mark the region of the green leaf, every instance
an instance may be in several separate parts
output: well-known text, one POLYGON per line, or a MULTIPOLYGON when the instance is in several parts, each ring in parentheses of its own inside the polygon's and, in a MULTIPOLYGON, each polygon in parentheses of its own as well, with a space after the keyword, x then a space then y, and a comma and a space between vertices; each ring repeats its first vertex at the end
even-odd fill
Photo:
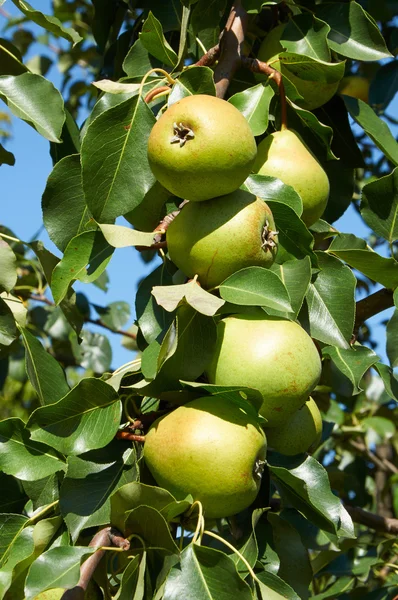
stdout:
MULTIPOLYGON (((218 38, 220 31, 220 20, 221 16, 226 14, 227 3, 226 0, 213 0, 210 2, 207 0, 198 0, 195 5, 192 12, 190 24, 192 28, 194 35, 199 38, 202 43, 206 48, 210 48, 214 46, 218 43, 218 38)), ((200 48, 200 54, 204 51, 200 48)))
POLYGON ((360 208, 361 214, 363 218, 368 225, 377 235, 382 237, 391 243, 398 239, 398 167, 393 172, 364 186, 362 190, 362 200, 360 208))
POLYGON ((25 354, 26 368, 30 381, 37 393, 41 404, 44 405, 55 403, 68 393, 70 389, 66 381, 65 374, 59 362, 45 350, 39 340, 25 328, 20 328, 21 333, 25 348, 25 354))
POLYGON ((164 36, 162 26, 159 20, 155 17, 151 11, 150 11, 148 16, 143 25, 139 37, 142 44, 148 51, 152 55, 166 65, 172 66, 172 67, 176 65, 178 61, 177 55, 171 47, 164 36))
POLYGON ((379 68, 371 82, 369 92, 369 104, 375 108, 376 112, 384 112, 387 107, 394 98, 398 88, 398 61, 392 60, 379 68))
POLYGON ((119 488, 136 480, 138 476, 137 457, 135 448, 128 443, 115 440, 102 449, 90 452, 79 457, 68 456, 68 469, 60 490, 60 509, 73 541, 76 542, 81 530, 90 527, 104 525, 110 522, 117 527, 117 522, 110 518, 111 503, 110 496, 119 488))
POLYGON ((301 600, 299 596, 295 592, 287 583, 274 573, 265 571, 256 574, 261 583, 259 587, 261 595, 261 600, 280 600, 284 599, 291 600, 301 600))
POLYGON ((332 63, 315 59, 304 55, 291 52, 283 52, 279 54, 280 62, 286 72, 287 78, 290 74, 303 80, 308 88, 307 84, 312 84, 315 92, 317 86, 322 86, 326 88, 336 85, 344 75, 345 65, 344 61, 337 63, 332 63))
POLYGON ((154 242, 154 233, 141 232, 124 226, 103 224, 99 224, 99 226, 105 239, 112 247, 117 248, 136 246, 151 246, 154 242))
POLYGON ((291 186, 285 184, 280 180, 274 177, 252 174, 245 181, 241 187, 256 195, 267 202, 270 200, 274 200, 287 205, 299 216, 301 216, 303 208, 301 197, 299 195, 291 186))
POLYGON ((398 145, 386 123, 376 115, 376 114, 368 104, 355 98, 343 95, 343 100, 352 118, 363 128, 366 133, 381 151, 386 155, 388 159, 396 165, 398 164, 398 145))
POLYGON ((29 520, 26 516, 14 514, 0 514, 0 564, 4 563, 7 558, 10 549, 21 532, 29 520))
POLYGON ((332 344, 341 348, 348 348, 353 330, 355 315, 355 295, 356 279, 351 270, 339 260, 322 252, 316 252, 321 270, 316 276, 314 283, 309 286, 306 296, 311 336, 327 344, 332 344))
MULTIPOLYGON (((27 498, 23 487, 20 481, 13 477, 2 472, 0 474, 0 485, 2 490, 7 490, 7 494, 0 497, 0 513, 22 513, 27 498)), ((1 541, 0 546, 2 546, 1 541)))
POLYGON ((82 143, 82 165, 83 187, 88 207, 98 222, 112 222, 119 216, 129 212, 138 205, 156 181, 147 162, 147 141, 155 120, 153 113, 140 97, 136 96, 113 107, 98 116, 88 127, 82 143))
POLYGON ((15 76, 0 76, 0 95, 15 116, 22 119, 34 128, 43 136, 47 139, 53 142, 61 142, 60 137, 65 119, 64 104, 62 97, 58 90, 54 87, 52 83, 41 76, 30 73, 25 73, 15 76))
POLYGON ((198 94, 205 94, 215 96, 216 94, 213 71, 209 67, 191 66, 186 69, 178 78, 171 91, 168 97, 168 106, 181 99, 187 96, 198 94))
POLYGON ((290 298, 290 302, 293 312, 288 315, 291 318, 296 318, 301 308, 306 293, 311 280, 311 262, 308 256, 303 259, 297 260, 287 261, 281 265, 274 263, 271 268, 271 271, 277 275, 285 286, 286 289, 290 298))
POLYGON ((334 347, 327 347, 323 349, 322 354, 331 359, 337 368, 345 377, 349 379, 351 386, 351 394, 355 395, 361 392, 363 388, 360 386, 362 378, 369 368, 379 361, 379 358, 374 351, 364 346, 356 345, 349 349, 345 349, 334 347))
POLYGON ((17 330, 15 320, 12 312, 10 308, 3 298, 0 298, 0 346, 9 346, 17 337, 17 330))
POLYGON ((153 507, 142 505, 127 512, 123 531, 126 537, 132 534, 139 535, 144 541, 147 549, 152 548, 157 550, 163 554, 178 554, 179 550, 171 535, 168 524, 164 517, 153 507))
POLYGON ((80 566, 84 559, 95 552, 95 548, 74 546, 62 546, 53 548, 44 553, 32 564, 27 577, 25 587, 25 600, 33 600, 39 593, 49 589, 62 587, 65 588, 70 588, 76 585, 80 576, 80 566))
POLYGON ((312 260, 316 261, 316 256, 313 251, 313 247, 314 241, 313 237, 304 224, 294 211, 288 206, 280 202, 270 200, 267 202, 273 214, 279 234, 278 239, 278 252, 276 262, 282 263, 293 258, 301 259, 308 255, 312 260))
POLYGON ((177 309, 178 305, 185 299, 188 304, 203 315, 212 316, 223 306, 224 301, 203 289, 193 280, 185 284, 166 286, 153 286, 152 293, 155 298, 157 303, 167 311, 172 312, 177 309))
POLYGON ((25 429, 25 425, 19 418, 11 418, 0 422, 0 468, 3 472, 23 480, 32 481, 46 477, 58 471, 66 469, 66 465, 58 456, 54 450, 43 444, 39 443, 29 438, 29 431, 25 429))
POLYGON ((315 595, 311 597, 311 600, 335 600, 339 595, 343 594, 352 588, 356 582, 355 577, 347 576, 341 576, 332 585, 328 586, 325 591, 315 595))
POLYGON ((14 154, 6 150, 2 144, 0 144, 0 166, 4 164, 11 166, 15 166, 15 158, 14 154))
POLYGON ((129 562, 121 577, 120 587, 115 597, 115 600, 142 600, 144 594, 138 595, 135 593, 139 586, 142 590, 143 593, 145 583, 144 580, 144 576, 146 565, 146 551, 143 551, 142 556, 137 555, 131 560, 129 562))
POLYGON ((392 368, 398 366, 398 309, 396 309, 393 314, 387 325, 387 331, 386 329, 387 337, 387 355, 392 368))
POLYGON ((0 297, 4 303, 10 310, 15 321, 18 325, 22 327, 26 325, 27 315, 27 308, 21 298, 5 292, 0 293, 0 297))
POLYGON ((68 292, 70 284, 77 279, 85 283, 93 282, 104 271, 110 260, 114 251, 112 246, 109 245, 100 231, 88 231, 79 234, 70 240, 65 250, 64 255, 60 262, 56 265, 52 273, 51 282, 51 288, 55 302, 58 304, 64 299, 68 292))
POLYGON ((236 107, 246 118, 251 128, 253 135, 257 136, 263 134, 266 130, 268 126, 269 107, 271 101, 274 96, 274 91, 272 87, 269 83, 265 84, 260 84, 233 95, 228 101, 236 107))
POLYGON ((57 403, 36 409, 31 415, 27 425, 30 429, 33 440, 45 443, 65 454, 78 455, 91 450, 104 447, 113 439, 119 426, 121 413, 121 406, 118 396, 111 386, 98 379, 90 378, 84 378, 64 398, 57 403))
POLYGON ((0 75, 19 75, 23 73, 28 71, 28 69, 22 62, 22 57, 20 51, 8 40, 0 38, 0 75))
POLYGON ((160 66, 160 63, 153 57, 149 53, 143 44, 142 39, 137 39, 128 52, 123 62, 123 69, 128 77, 143 77, 150 69, 160 66))
POLYGON ((0 238, 0 291, 10 292, 15 285, 17 281, 17 262, 16 257, 13 251, 7 242, 0 238))
POLYGON ((339 537, 345 537, 354 538, 354 528, 350 517, 338 498, 331 491, 327 472, 319 462, 310 456, 285 457, 279 454, 268 452, 268 460, 271 477, 281 496, 283 503, 289 504, 304 514, 311 522, 327 532, 335 534, 339 537))
POLYGON ((57 473, 47 477, 33 481, 23 481, 23 488, 26 493, 32 502, 33 511, 41 507, 51 504, 59 499, 59 479, 57 473))
POLYGON ((126 513, 133 508, 137 508, 141 506, 149 506, 157 510, 168 521, 184 513, 190 507, 191 503, 189 500, 177 501, 168 490, 157 487, 147 485, 137 482, 132 482, 122 486, 112 494, 110 501, 111 507, 111 514, 110 521, 123 532, 125 525, 126 513))
POLYGON ((50 15, 46 15, 32 7, 26 0, 11 0, 20 11, 24 13, 27 18, 45 29, 50 33, 58 37, 61 37, 74 44, 73 46, 80 42, 83 38, 74 29, 64 26, 58 18, 50 15))
POLYGON ((355 170, 349 166, 347 167, 342 164, 342 158, 338 161, 330 161, 322 165, 328 177, 330 186, 330 192, 327 205, 323 215, 324 220, 329 223, 333 223, 343 215, 350 205, 353 197, 354 192, 355 170))
POLYGON ((247 306, 262 306, 291 313, 292 311, 289 294, 285 286, 281 280, 276 274, 269 270, 261 267, 248 267, 237 272, 226 279, 219 287, 221 297, 225 300, 232 303, 247 306))
POLYGON ((326 159, 331 160, 336 159, 336 157, 331 149, 331 145, 333 136, 333 130, 331 127, 320 122, 316 115, 312 112, 304 109, 298 106, 289 100, 288 102, 305 127, 309 128, 312 134, 317 138, 320 143, 326 150, 326 159))
POLYGON ((173 315, 166 311, 156 302, 155 298, 152 294, 152 288, 157 285, 162 286, 172 285, 172 278, 171 263, 166 261, 141 281, 138 287, 135 302, 137 320, 142 334, 147 343, 150 343, 157 338, 162 331, 168 328, 173 319, 173 315))
POLYGON ((317 59, 328 62, 330 61, 330 52, 327 41, 327 38, 330 28, 327 24, 318 19, 313 15, 303 13, 293 16, 288 22, 281 35, 280 42, 285 49, 289 52, 305 55, 317 59))
POLYGON ((376 23, 364 9, 357 2, 353 1, 348 3, 336 2, 323 4, 317 7, 316 13, 318 17, 327 23, 331 28, 328 38, 328 42, 331 49, 342 55, 355 60, 366 61, 377 61, 391 56, 386 46, 382 35, 377 27, 376 23))
POLYGON ((239 577, 234 562, 222 552, 211 548, 191 544, 181 553, 181 564, 177 567, 173 567, 167 577, 163 600, 201 600, 229 600, 233 597, 243 600, 252 600, 252 594, 249 586, 239 577))
POLYGON ((393 369, 386 365, 379 362, 375 364, 374 363, 373 367, 379 374, 383 381, 385 389, 387 395, 398 402, 398 380, 395 375, 393 369))
POLYGON ((93 306, 100 317, 101 321, 102 322, 109 327, 114 330, 118 330, 122 328, 128 321, 130 317, 130 305, 126 302, 121 301, 117 301, 112 303, 105 307, 101 307, 93 304, 93 306))
POLYGON ((334 239, 329 247, 328 251, 346 262, 352 267, 356 269, 374 281, 378 282, 388 288, 395 289, 398 284, 398 263, 393 259, 387 259, 372 251, 365 241, 352 234, 338 234, 334 239))
POLYGON ((61 159, 54 167, 48 179, 42 198, 43 221, 50 238, 59 249, 63 252, 72 238, 85 231, 95 229, 97 226, 86 206, 82 185, 80 159, 77 154, 61 159))

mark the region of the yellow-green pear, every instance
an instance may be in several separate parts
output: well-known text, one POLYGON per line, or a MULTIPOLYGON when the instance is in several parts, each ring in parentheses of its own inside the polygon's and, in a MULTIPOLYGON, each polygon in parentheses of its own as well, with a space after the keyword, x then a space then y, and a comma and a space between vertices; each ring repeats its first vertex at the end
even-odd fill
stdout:
POLYGON ((258 174, 271 176, 280 179, 284 183, 293 187, 302 198, 303 206, 302 219, 308 227, 321 217, 326 207, 330 190, 328 176, 320 164, 298 134, 292 130, 284 129, 268 136, 259 143, 257 157, 253 169, 258 174))
POLYGON ((260 310, 252 314, 233 315, 219 321, 217 328, 217 337, 216 350, 206 371, 210 382, 219 385, 232 385, 255 388, 262 394, 263 402, 260 412, 267 420, 266 427, 277 427, 283 425, 303 404, 318 383, 321 373, 321 361, 315 345, 311 338, 300 325, 295 322, 267 315, 260 310))
POLYGON ((167 241, 170 258, 190 279, 198 274, 201 285, 206 288, 212 288, 240 269, 251 266, 270 267, 274 260, 277 249, 277 237, 272 212, 266 203, 252 194, 242 190, 237 190, 230 194, 204 202, 186 204, 167 229, 167 241))
POLYGON ((266 454, 266 436, 254 418, 233 402, 224 398, 208 396, 192 401, 157 420, 147 433, 144 448, 144 459, 158 485, 166 489, 178 499, 182 499, 189 494, 202 503, 206 518, 218 518, 230 516, 243 510, 253 502, 258 493, 266 454))
POLYGON ((269 446, 281 454, 290 455, 294 455, 316 449, 319 444, 322 434, 322 418, 317 405, 313 399, 309 398, 307 402, 286 421, 282 426, 274 428, 266 428, 265 430, 269 446))
POLYGON ((360 76, 353 75, 351 76, 344 77, 340 83, 338 90, 339 94, 347 95, 361 100, 368 103, 369 98, 369 94, 370 82, 367 78, 360 76))
POLYGON ((164 187, 175 195, 191 201, 201 201, 230 193, 241 185, 250 173, 256 154, 256 143, 248 122, 236 107, 222 99, 206 95, 193 95, 184 98, 171 105, 154 126, 148 139, 148 158, 150 166, 156 178, 164 187))
POLYGON ((54 588, 47 590, 37 595, 34 600, 60 600, 62 596, 66 590, 63 588, 54 588))
MULTIPOLYGON (((326 69, 318 69, 317 78, 322 73, 321 80, 315 78, 315 66, 311 67, 311 71, 307 71, 305 63, 299 75, 292 72, 295 68, 295 60, 289 63, 287 59, 280 59, 279 54, 287 50, 280 41, 287 23, 283 23, 271 30, 264 39, 260 47, 257 58, 261 61, 266 62, 278 71, 285 77, 291 81, 304 100, 296 100, 297 105, 308 110, 313 110, 323 105, 330 100, 332 96, 336 93, 340 80, 336 80, 336 74, 331 72, 326 69)), ((327 67, 331 63, 326 63, 323 61, 317 61, 317 63, 327 67)), ((265 75, 256 75, 256 79, 261 80, 266 79, 265 75)), ((311 65, 314 65, 314 60, 308 57, 311 65)))

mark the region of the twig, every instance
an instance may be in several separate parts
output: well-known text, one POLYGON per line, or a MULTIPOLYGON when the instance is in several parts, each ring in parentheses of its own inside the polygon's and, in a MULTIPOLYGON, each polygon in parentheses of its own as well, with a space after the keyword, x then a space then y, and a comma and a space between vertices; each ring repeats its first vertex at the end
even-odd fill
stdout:
POLYGON ((195 66, 212 66, 218 59, 220 55, 220 45, 218 42, 218 44, 207 51, 195 64, 195 66))
POLYGON ((68 590, 62 595, 61 600, 83 600, 89 583, 97 567, 106 551, 103 547, 112 547, 119 548, 125 551, 129 550, 130 546, 130 542, 122 536, 121 532, 114 528, 110 527, 106 527, 97 533, 90 542, 88 547, 95 547, 99 548, 95 553, 90 556, 82 565, 80 569, 80 578, 76 586, 68 590))
POLYGON ((143 442, 141 443, 145 442, 145 436, 134 434, 127 430, 121 430, 116 433, 116 439, 120 439, 130 441, 143 442))
POLYGON ((159 232, 154 238, 155 242, 150 246, 136 246, 135 249, 141 252, 143 251, 150 250, 159 249, 167 247, 167 241, 161 241, 162 235, 164 235, 168 228, 171 223, 179 213, 182 207, 189 201, 185 200, 179 205, 179 209, 171 212, 164 217, 153 231, 153 233, 159 232))
MULTIPOLYGON (((92 319, 88 317, 84 317, 84 322, 94 324, 110 331, 113 333, 127 337, 134 340, 136 339, 136 334, 123 330, 117 330, 107 325, 100 319, 92 319)), ((56 306, 55 303, 42 294, 31 294, 29 297, 30 300, 41 302, 49 306, 54 307, 56 306)))
POLYGON ((356 303, 356 315, 352 343, 357 339, 359 328, 366 320, 383 311, 394 306, 393 291, 389 289, 384 288, 370 295, 356 303))
POLYGON ((386 458, 381 459, 369 450, 364 443, 360 442, 361 441, 350 440, 349 443, 353 448, 357 450, 363 454, 374 464, 382 471, 391 473, 395 474, 398 473, 398 468, 386 458))
POLYGON ((149 104, 156 96, 165 92, 170 92, 170 87, 166 86, 161 86, 152 90, 145 96, 144 101, 145 103, 149 104))
POLYGON ((372 529, 380 532, 394 535, 398 535, 398 519, 382 517, 382 516, 372 513, 361 508, 348 505, 344 505, 347 511, 355 522, 366 526, 372 529))
POLYGON ((216 84, 216 95, 220 98, 224 98, 231 80, 241 63, 241 54, 242 46, 244 41, 248 18, 246 11, 242 6, 240 0, 236 0, 232 7, 227 24, 223 31, 220 46, 221 51, 219 61, 214 74, 214 80, 216 84))

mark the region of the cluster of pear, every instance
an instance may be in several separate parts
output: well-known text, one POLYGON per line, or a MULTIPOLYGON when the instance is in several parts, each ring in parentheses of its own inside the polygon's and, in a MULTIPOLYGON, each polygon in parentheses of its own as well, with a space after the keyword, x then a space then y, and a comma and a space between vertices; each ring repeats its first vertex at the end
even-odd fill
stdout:
MULTIPOLYGON (((311 338, 297 322, 268 315, 259 307, 243 311, 237 307, 237 312, 218 321, 216 347, 206 370, 208 381, 215 385, 256 388, 263 398, 260 413, 267 421, 265 430, 243 405, 219 396, 200 397, 156 420, 146 435, 144 459, 156 482, 180 500, 188 494, 202 502, 207 518, 215 518, 233 515, 250 505, 258 493, 266 458, 267 438, 274 449, 286 454, 295 454, 307 451, 319 442, 322 424, 319 411, 314 401, 308 398, 320 379, 321 364, 318 352, 311 338)), ((324 209, 329 190, 327 176, 297 135, 287 130, 270 135, 258 147, 246 119, 233 105, 215 97, 199 95, 188 97, 172 105, 159 119, 153 128, 148 143, 148 161, 159 182, 176 195, 189 201, 167 229, 167 242, 170 259, 189 277, 197 276, 203 288, 214 289, 237 270, 254 265, 270 268, 276 256, 278 239, 272 212, 264 201, 238 188, 253 170, 277 177, 296 188, 303 200, 305 221, 310 224, 319 218, 324 209)))

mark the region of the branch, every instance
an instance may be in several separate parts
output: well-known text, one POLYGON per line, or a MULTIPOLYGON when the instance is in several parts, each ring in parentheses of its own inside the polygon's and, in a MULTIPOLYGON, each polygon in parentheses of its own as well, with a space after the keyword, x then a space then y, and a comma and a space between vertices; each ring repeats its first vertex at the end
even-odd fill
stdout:
MULTIPOLYGON (((93 319, 85 317, 83 322, 94 324, 104 328, 112 332, 113 333, 121 335, 136 340, 136 334, 123 330, 117 330, 107 325, 100 319, 93 319)), ((55 303, 42 294, 31 294, 28 299, 36 301, 41 302, 49 306, 54 307, 56 306, 55 303)))
POLYGON ((281 119, 282 129, 287 129, 287 104, 282 74, 267 63, 257 59, 253 59, 246 57, 242 57, 241 62, 242 62, 242 66, 250 70, 255 73, 259 73, 264 74, 273 79, 278 86, 281 106, 281 119))
POLYGON ((348 505, 344 505, 347 511, 355 522, 366 526, 382 533, 393 534, 398 535, 398 519, 383 517, 365 510, 361 508, 348 505))
POLYGON ((361 300, 356 303, 356 314, 354 330, 354 335, 356 339, 360 326, 367 320, 373 316, 393 306, 394 307, 393 290, 384 288, 361 300))
POLYGON ((398 473, 398 468, 386 458, 382 459, 370 451, 364 443, 359 441, 349 440, 349 444, 355 449, 366 456, 372 463, 378 467, 381 471, 395 474, 398 473))
POLYGON ((91 579, 106 550, 101 548, 105 546, 119 548, 125 551, 129 550, 130 546, 130 542, 122 536, 121 532, 114 528, 110 527, 106 527, 98 532, 89 543, 89 547, 95 547, 100 548, 81 565, 80 572, 80 579, 75 587, 65 591, 60 600, 84 600, 86 590, 91 579))
POLYGON ((224 98, 231 80, 241 63, 241 54, 242 46, 244 41, 248 18, 246 11, 242 6, 240 0, 236 0, 232 7, 226 27, 224 28, 220 42, 220 49, 221 49, 219 61, 214 74, 214 80, 216 84, 216 95, 220 98, 224 98))

